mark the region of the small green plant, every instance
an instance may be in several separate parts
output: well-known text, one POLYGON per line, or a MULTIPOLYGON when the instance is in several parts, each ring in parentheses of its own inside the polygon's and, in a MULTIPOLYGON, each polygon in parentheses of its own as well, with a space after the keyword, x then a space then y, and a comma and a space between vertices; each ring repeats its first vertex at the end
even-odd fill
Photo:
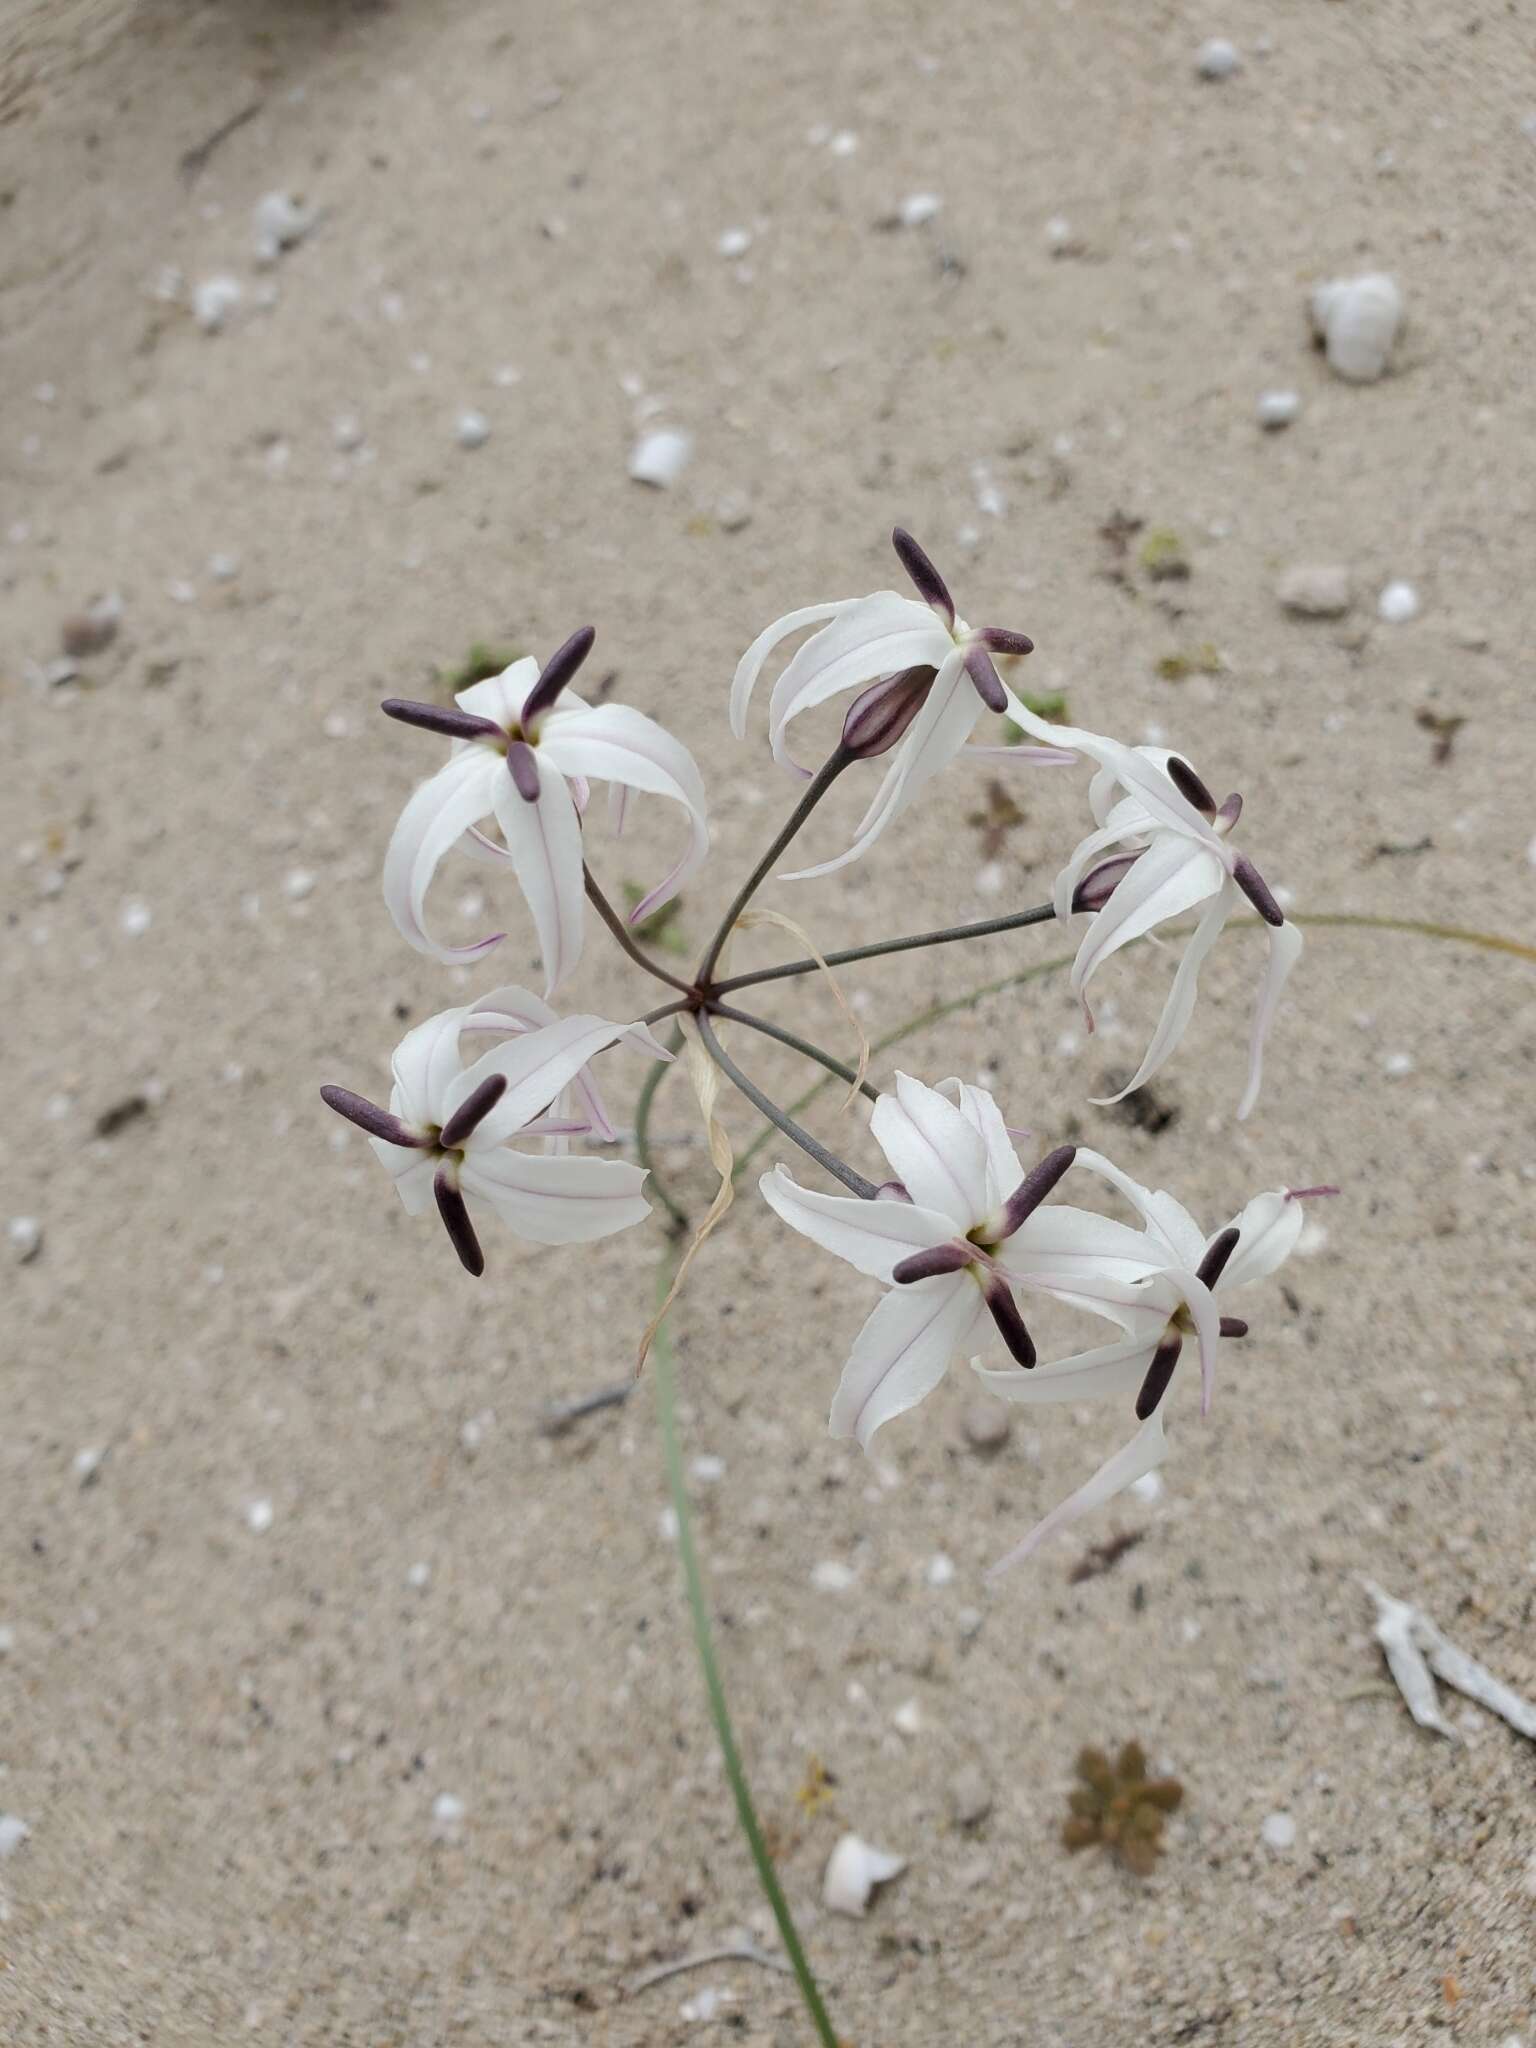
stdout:
POLYGON ((1195 673, 1211 675, 1222 673, 1224 665, 1219 651, 1212 642, 1205 642, 1187 651, 1178 651, 1163 656, 1156 662, 1156 673, 1166 681, 1181 681, 1195 673))
POLYGON ((437 681, 444 692, 450 696, 480 681, 499 675, 519 657, 519 650, 497 646, 487 643, 476 642, 471 644, 463 660, 457 668, 437 671, 437 681))
POLYGON ((1104 1752, 1089 1746, 1079 1752, 1075 1768, 1082 1785, 1069 1795, 1070 1816, 1063 1823, 1061 1837, 1065 1847, 1075 1852, 1100 1843, 1136 1876, 1150 1876, 1162 1851, 1162 1835, 1166 1816, 1182 1803, 1184 1787, 1176 1779, 1148 1779, 1146 1754, 1137 1742, 1124 1743, 1112 1764, 1104 1752))
MULTIPOLYGON (((639 924, 633 927, 633 935, 639 942, 679 957, 687 957, 690 946, 678 922, 684 899, 678 896, 670 899, 639 924)), ((632 913, 646 893, 640 886, 626 881, 623 885, 624 897, 632 913)))
POLYGON ((1138 551, 1140 566, 1153 581, 1187 580, 1191 573, 1191 567, 1182 543, 1176 532, 1167 528, 1154 528, 1148 532, 1138 551))

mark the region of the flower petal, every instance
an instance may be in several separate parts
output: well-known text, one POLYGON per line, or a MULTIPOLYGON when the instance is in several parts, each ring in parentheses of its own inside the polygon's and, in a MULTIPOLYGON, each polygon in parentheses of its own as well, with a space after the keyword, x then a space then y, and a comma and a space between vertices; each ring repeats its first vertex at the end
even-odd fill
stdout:
POLYGON ((1090 1170, 1116 1189, 1137 1211, 1159 1248, 1153 1254, 1157 1266, 1198 1266, 1208 1240, 1188 1210, 1169 1191, 1148 1189, 1102 1154, 1089 1148, 1079 1148, 1075 1163, 1090 1170))
POLYGON ((739 662, 733 680, 730 703, 730 720, 733 732, 738 739, 745 737, 748 704, 763 664, 780 642, 806 627, 832 618, 860 600, 850 599, 812 605, 789 612, 765 629, 753 642, 739 662))
POLYGON ((1230 882, 1224 882, 1187 942, 1177 968, 1158 1023, 1141 1062, 1131 1079, 1115 1094, 1106 1098, 1089 1098, 1098 1106, 1107 1106, 1123 1099, 1159 1072, 1177 1048, 1192 1016, 1197 996, 1199 968, 1221 934, 1237 894, 1230 882))
POLYGON ((442 1097, 445 1117, 490 1077, 498 1074, 507 1080, 506 1091, 470 1136, 467 1158, 503 1144, 536 1114, 548 1108, 596 1054, 619 1041, 630 1028, 589 1014, 577 1014, 496 1045, 452 1080, 442 1097))
POLYGON ((1000 1207, 1024 1178, 1024 1172, 1001 1112, 990 1092, 961 1082, 943 1084, 946 1089, 952 1086, 958 1089, 958 1106, 961 1114, 982 1137, 986 1153, 988 1214, 1000 1207))
POLYGON ((1250 1061, 1248 1081, 1237 1112, 1238 1121, 1245 1120, 1257 1101, 1261 1084, 1264 1045, 1285 984, 1303 949, 1303 936, 1293 921, 1287 920, 1283 925, 1268 928, 1269 950, 1265 977, 1256 1006, 1250 1043, 1250 1061))
POLYGON ((498 781, 507 779, 503 760, 487 748, 470 742, 454 753, 437 773, 419 785, 405 805, 390 840, 383 867, 383 897, 399 932, 415 949, 446 964, 464 964, 479 957, 504 936, 500 933, 468 946, 444 946, 433 939, 424 925, 424 907, 428 889, 439 863, 469 828, 492 810, 492 793, 498 781))
POLYGON ((565 773, 585 776, 668 798, 682 806, 689 820, 689 843, 682 857, 666 878, 637 905, 629 920, 635 923, 671 897, 705 857, 709 848, 705 788, 691 752, 654 720, 624 705, 605 705, 575 712, 555 711, 545 722, 539 752, 565 773))
POLYGON ((952 637, 926 604, 885 589, 841 608, 838 616, 798 650, 775 684, 770 703, 770 736, 776 761, 790 766, 784 743, 787 722, 843 690, 858 688, 883 677, 923 665, 937 669, 956 648, 952 637))
POLYGON ((977 1377, 988 1391, 1015 1405, 1058 1403, 1132 1394, 1144 1376, 1165 1321, 1160 1315, 1149 1335, 1137 1335, 1036 1367, 1028 1373, 1017 1368, 987 1368, 974 1358, 971 1363, 977 1377))
POLYGON ((1071 990, 1086 1004, 1086 989, 1098 969, 1120 948, 1150 931, 1155 925, 1176 917, 1223 890, 1227 877, 1219 858, 1175 833, 1157 836, 1113 893, 1103 909, 1094 914, 1071 970, 1071 990))
POLYGON ((525 656, 514 661, 498 675, 480 680, 455 694, 455 701, 465 711, 491 720, 506 730, 519 721, 524 703, 538 682, 541 666, 535 657, 525 656))
POLYGON ((394 1113, 413 1125, 439 1124, 446 1119, 443 1105, 448 1087, 461 1069, 457 1040, 467 1010, 459 1007, 441 1011, 408 1032, 395 1049, 391 1062, 394 1089, 390 1103, 394 1113))
POLYGON ((423 1153, 420 1149, 400 1147, 371 1137, 368 1142, 392 1178, 397 1192, 408 1214, 415 1217, 434 1208, 434 1179, 438 1164, 436 1155, 423 1153))
POLYGON ((949 1218, 953 1228, 964 1234, 990 1214, 987 1146, 981 1133, 945 1095, 898 1071, 894 1093, 882 1093, 872 1112, 870 1130, 915 1204, 949 1218))
POLYGON ((907 1202, 833 1196, 800 1186, 782 1165, 760 1178, 759 1189, 771 1208, 795 1230, 869 1276, 891 1285, 894 1266, 917 1250, 931 1249, 950 1240, 955 1233, 948 1217, 907 1202))
POLYGON ((645 1220, 650 1210, 641 1192, 646 1171, 622 1161, 594 1157, 527 1155, 505 1146, 468 1153, 459 1174, 463 1191, 487 1201, 517 1234, 538 1243, 553 1245, 592 1242, 645 1220))
POLYGON ((581 825, 565 779, 540 748, 531 751, 539 773, 539 795, 532 803, 521 798, 505 770, 498 776, 493 790, 496 816, 514 862, 518 880, 532 911, 546 973, 546 995, 552 993, 574 967, 582 949, 584 894, 581 825))
POLYGON ((879 1427, 917 1404, 939 1384, 952 1357, 963 1350, 984 1311, 981 1293, 966 1272, 898 1289, 884 1296, 861 1330, 843 1371, 828 1419, 833 1437, 854 1437, 866 1451, 879 1427))
POLYGON ((988 1569, 988 1578, 995 1577, 1019 1564, 1068 1525, 1107 1502, 1161 1464, 1169 1453, 1160 1408, 1143 1424, 1131 1441, 1114 1454, 1087 1482, 1054 1508, 1016 1547, 988 1569))
POLYGON ((1288 1197, 1283 1191, 1270 1191, 1253 1198, 1230 1223, 1239 1231, 1238 1243, 1221 1276, 1216 1292, 1224 1294, 1273 1273, 1293 1253, 1304 1223, 1302 1202, 1288 1197))

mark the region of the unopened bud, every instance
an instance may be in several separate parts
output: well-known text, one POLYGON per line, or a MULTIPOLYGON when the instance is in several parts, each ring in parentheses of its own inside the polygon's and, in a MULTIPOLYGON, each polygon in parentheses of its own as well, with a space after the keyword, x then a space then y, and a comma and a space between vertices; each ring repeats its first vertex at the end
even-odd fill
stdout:
POLYGON ((858 696, 847 713, 842 734, 842 747, 854 759, 872 759, 891 749, 902 738, 922 708, 936 674, 934 667, 915 667, 880 680, 858 696))

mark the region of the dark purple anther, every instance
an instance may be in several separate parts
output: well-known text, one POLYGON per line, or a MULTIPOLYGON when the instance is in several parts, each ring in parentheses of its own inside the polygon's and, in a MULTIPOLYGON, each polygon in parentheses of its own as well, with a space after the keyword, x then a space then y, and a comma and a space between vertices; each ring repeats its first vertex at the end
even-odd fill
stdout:
POLYGON ((492 1074, 476 1088, 450 1116, 441 1128, 439 1143, 447 1151, 461 1148, 473 1132, 506 1091, 507 1077, 503 1074, 492 1074))
POLYGON ((473 1277, 480 1277, 484 1271, 484 1256, 462 1194, 448 1168, 439 1168, 434 1180, 434 1193, 441 1218, 463 1266, 473 1277))
POLYGON ((1108 902, 1115 889, 1141 856, 1139 852, 1116 856, 1092 869, 1076 886, 1071 907, 1074 912, 1097 912, 1108 902))
POLYGON ((1232 792, 1224 799, 1217 812, 1215 822, 1220 830, 1231 831, 1239 821, 1243 807, 1243 799, 1240 793, 1232 792))
POLYGON ((955 1244, 948 1244, 915 1253, 897 1262, 892 1268, 892 1278, 898 1285, 909 1285, 927 1279, 957 1272, 970 1263, 973 1255, 970 1248, 955 1244))
POLYGON ((329 1085, 320 1089, 321 1099, 336 1112, 371 1135, 390 1143, 406 1147, 423 1148, 431 1142, 428 1137, 404 1124, 398 1117, 345 1088, 329 1085))
POLYGON ((1232 871, 1234 880, 1264 920, 1273 926, 1281 926, 1285 921, 1283 912, 1266 883, 1246 857, 1239 857, 1232 871))
POLYGON ((974 643, 966 651, 964 662, 968 675, 986 707, 997 714, 1007 710, 1007 695, 991 657, 984 647, 974 643))
POLYGON ((1165 770, 1178 793, 1210 823, 1214 823, 1217 816, 1217 807, 1215 799, 1195 770, 1177 755, 1170 755, 1165 770))
POLYGON ((841 745, 855 759, 871 759, 887 751, 905 734, 925 702, 937 671, 931 667, 920 666, 886 677, 860 694, 852 703, 844 723, 841 745))
POLYGON ((1155 1412, 1168 1388, 1181 1351, 1182 1337, 1177 1331, 1168 1330, 1158 1344, 1136 1400, 1135 1414, 1138 1421, 1145 1421, 1155 1412))
POLYGON ((1221 1316, 1220 1321, 1220 1335, 1224 1338, 1243 1338, 1249 1334, 1249 1323, 1244 1319, 1232 1316, 1221 1316))
POLYGON ((595 642, 595 629, 584 626, 568 638, 543 667, 538 681, 525 703, 521 714, 523 726, 529 727, 552 706, 585 660, 595 642))
POLYGON ((388 699, 379 706, 386 715, 401 722, 450 737, 470 740, 493 738, 500 742, 505 736, 503 730, 493 721, 458 710, 410 700, 388 699))
POLYGON ((1002 1238, 1011 1237, 1051 1192, 1074 1162, 1076 1146, 1066 1145, 1053 1150, 1026 1175, 1004 1204, 1002 1238))
POLYGON ((909 533, 899 527, 893 530, 892 541, 895 552, 924 602, 941 615, 952 629, 956 616, 954 604, 945 582, 926 553, 909 533))
POLYGON ((1008 1350, 1017 1364, 1027 1370, 1035 1366, 1037 1354, 1009 1285, 1001 1276, 994 1275, 987 1283, 983 1291, 987 1306, 1008 1350))
POLYGON ((1214 1288, 1238 1243, 1240 1233, 1236 1227, 1230 1226, 1216 1235, 1207 1246, 1196 1270, 1196 1277, 1208 1288, 1214 1288))
POLYGON ((1024 656, 1034 651, 1034 643, 1029 636, 1007 629, 988 627, 979 630, 975 636, 976 642, 994 655, 1011 656, 1024 656))
POLYGON ((534 750, 525 742, 519 740, 511 742, 507 751, 507 765, 517 792, 528 803, 538 802, 540 787, 539 771, 534 750))

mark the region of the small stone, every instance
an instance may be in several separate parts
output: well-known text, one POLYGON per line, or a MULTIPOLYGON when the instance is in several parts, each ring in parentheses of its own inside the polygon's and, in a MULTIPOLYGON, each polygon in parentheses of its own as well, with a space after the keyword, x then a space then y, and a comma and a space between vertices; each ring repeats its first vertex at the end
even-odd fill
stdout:
POLYGON ((27 1264, 38 1256, 43 1242, 42 1226, 37 1219, 29 1216, 18 1216, 11 1219, 7 1227, 7 1241, 18 1264, 27 1264))
POLYGON ((1196 70, 1203 79, 1219 81, 1230 77, 1240 70, 1242 60, 1236 47, 1225 38, 1211 37, 1201 44, 1196 54, 1196 70))
POLYGON ((181 604, 190 604, 196 601, 197 594, 196 585, 185 579, 173 579, 166 585, 167 595, 175 602, 181 604))
POLYGON ((914 1698, 901 1703, 895 1710, 892 1717, 893 1724, 899 1733, 909 1738, 917 1736, 924 1728, 924 1720, 919 1702, 914 1698))
POLYGON ((715 519, 724 532, 733 533, 743 530, 751 522, 753 515, 751 502, 744 492, 725 493, 717 502, 715 509, 715 519))
POLYGON ((143 935, 152 925, 153 914, 148 905, 140 899, 130 899, 123 905, 119 919, 120 928, 126 936, 135 937, 143 935))
POLYGON ((17 1816, 9 1814, 0 1814, 0 1861, 12 1856, 30 1836, 31 1830, 27 1823, 17 1816))
POLYGON ((1297 1827, 1293 1818, 1288 1814, 1276 1811, 1266 1816, 1261 1826, 1261 1837, 1266 1846, 1277 1853, 1285 1852, 1294 1846, 1297 1836, 1297 1827))
POLYGON ((406 1583, 412 1590, 421 1591, 429 1585, 431 1577, 431 1565, 425 1561, 417 1561, 410 1566, 406 1575, 406 1583))
POLYGON ((305 899, 311 894, 316 885, 318 878, 313 871, 302 868, 291 869, 285 877, 283 886, 285 895, 289 901, 297 902, 305 899))
POLYGON ((69 617, 62 623, 60 641, 64 655, 73 661, 86 658, 104 650, 115 639, 123 613, 121 596, 112 595, 94 600, 80 612, 69 617))
POLYGON ((0 1625, 0 1657, 8 1656, 14 1651, 16 1640, 14 1629, 9 1625, 0 1625))
POLYGON ((1330 368, 1340 377, 1351 382, 1377 381, 1384 373, 1403 317, 1402 295, 1393 277, 1383 273, 1375 273, 1329 282, 1315 289, 1310 302, 1311 324, 1323 343, 1330 368))
POLYGON ((1012 1429, 1012 1416, 1008 1406, 998 1401, 978 1397, 968 1401, 961 1414, 960 1427, 963 1439, 970 1448, 982 1453, 992 1453, 1003 1447, 1009 1440, 1012 1429))
POLYGON ((358 417, 352 414, 340 414, 332 421, 332 435, 333 445, 342 452, 353 452, 362 446, 365 437, 363 425, 358 417))
POLYGON ((722 232, 717 241, 717 251, 723 258, 734 259, 745 255, 752 245, 753 236, 750 230, 740 227, 733 227, 722 232))
POLYGON ((945 1553, 937 1553, 928 1560, 925 1570, 925 1581, 931 1588, 942 1588, 952 1583, 956 1575, 956 1567, 952 1559, 945 1553))
POLYGON ((1340 565, 1304 564, 1293 567, 1282 576, 1277 592, 1281 605, 1290 613, 1310 617, 1338 617, 1347 612, 1353 603, 1353 585, 1350 570, 1340 565))
POLYGON ((655 428, 642 433, 631 453, 627 470, 631 479, 657 489, 669 488, 678 481, 692 454, 692 437, 679 429, 655 428))
POLYGON ((253 212, 256 257, 260 263, 272 263, 285 250, 297 245, 312 230, 316 215, 285 191, 268 192, 257 204, 253 212))
POLYGON ((851 1833, 846 1833, 837 1842, 828 1861, 823 1880, 823 1902, 830 1910, 862 1918, 875 1887, 891 1881, 906 1867, 905 1859, 881 1851, 851 1833))
POLYGON ((239 557, 232 553, 215 553, 208 558, 207 566, 209 575, 216 581, 231 581, 239 574, 240 562, 239 557))
POLYGON ((477 449, 488 441, 491 431, 490 423, 484 414, 474 409, 466 409, 458 415, 455 430, 456 438, 460 446, 466 449, 477 449))
POLYGON ((711 1454, 702 1454, 692 1459, 690 1467, 691 1476, 700 1484, 715 1484, 724 1478, 726 1473, 726 1464, 724 1458, 711 1454))
POLYGON ((1491 645, 1491 637, 1487 628, 1479 623, 1470 621, 1456 623, 1452 630, 1452 637, 1456 645, 1465 651, 1485 653, 1491 645))
POLYGON ((929 192, 918 192, 909 195, 901 201, 898 211, 898 220, 903 227, 914 228, 924 225, 933 220, 941 210, 943 202, 939 194, 929 192))
POLYGON ((253 1533, 262 1534, 270 1530, 274 1519, 274 1509, 272 1501, 268 1498, 260 1498, 248 1503, 245 1515, 247 1526, 253 1533))
POLYGON ((857 1575, 854 1569, 840 1560, 821 1560, 813 1566, 810 1577, 813 1588, 823 1592, 844 1592, 854 1585, 857 1575))
POLYGON ((853 131, 844 130, 833 133, 827 145, 833 155, 847 159, 857 152, 859 145, 859 138, 853 131))
POLYGON ((1395 624, 1407 623, 1417 616, 1420 608, 1418 595, 1413 585, 1403 580, 1394 580, 1386 585, 1379 594, 1377 605, 1378 616, 1386 623, 1395 624))
POLYGON ((195 320, 203 331, 211 334, 220 331, 243 297, 243 288, 237 278, 226 274, 220 274, 201 281, 192 290, 192 309, 195 320))
POLYGON ((72 1470, 79 1485, 84 1488, 94 1484, 107 1454, 105 1446, 86 1446, 76 1453, 72 1461, 72 1470))
POLYGON ((946 1797, 950 1815, 956 1826, 966 1829, 975 1828, 985 1821, 993 1809, 994 1797, 990 1784, 980 1768, 969 1763, 956 1771, 946 1787, 946 1797))
POLYGON ((1396 1052, 1384 1056, 1382 1060, 1383 1071, 1390 1077, 1401 1078, 1412 1072, 1414 1067, 1414 1061, 1411 1055, 1405 1052, 1396 1052))
POLYGON ((1258 421, 1266 431, 1278 431, 1294 423, 1301 411, 1301 400, 1299 394, 1290 390, 1272 390, 1261 393, 1256 408, 1258 421))

